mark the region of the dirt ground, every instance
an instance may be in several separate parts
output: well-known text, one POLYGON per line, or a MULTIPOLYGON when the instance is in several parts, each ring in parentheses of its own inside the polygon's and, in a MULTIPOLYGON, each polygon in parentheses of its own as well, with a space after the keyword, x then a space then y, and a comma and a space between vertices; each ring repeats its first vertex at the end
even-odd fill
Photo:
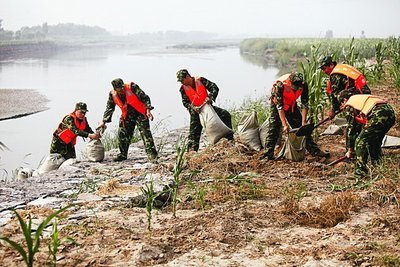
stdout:
MULTIPOLYGON (((386 160, 382 166, 372 170, 372 179, 357 184, 351 178, 353 167, 350 162, 342 162, 332 167, 325 164, 345 154, 345 136, 320 136, 317 143, 324 149, 331 152, 331 157, 327 160, 307 155, 303 162, 290 162, 286 160, 264 161, 259 159, 261 154, 245 150, 239 143, 223 141, 198 153, 188 154, 178 195, 180 201, 174 218, 171 205, 152 210, 151 231, 147 230, 148 222, 145 208, 139 208, 129 203, 113 204, 107 201, 86 202, 72 208, 65 214, 78 213, 86 215, 76 221, 59 219, 59 236, 73 238, 74 243, 62 242, 58 250, 57 266, 400 266, 400 189, 399 182, 400 150, 384 150, 386 160)), ((400 136, 400 91, 393 88, 381 87, 373 90, 378 95, 384 96, 396 108, 397 122, 388 135, 400 136)), ((22 257, 3 243, 0 247, 0 266, 23 266, 22 257)), ((99 191, 99 195, 128 194, 130 189, 119 185, 118 181, 130 179, 118 177, 107 186, 99 191)), ((51 265, 46 244, 50 238, 45 237, 40 250, 35 257, 38 266, 51 265)), ((17 220, 13 220, 2 234, 16 240, 22 240, 17 220)), ((153 172, 171 174, 171 162, 163 162, 153 168, 153 172)), ((33 208, 26 211, 34 218, 50 214, 50 210, 43 208, 33 208)))

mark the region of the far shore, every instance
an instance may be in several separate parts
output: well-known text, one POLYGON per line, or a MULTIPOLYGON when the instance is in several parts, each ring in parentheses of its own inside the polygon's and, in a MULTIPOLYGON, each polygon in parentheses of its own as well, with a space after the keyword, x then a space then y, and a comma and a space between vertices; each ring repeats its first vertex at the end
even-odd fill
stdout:
POLYGON ((46 104, 50 101, 44 96, 37 91, 33 89, 0 89, 0 99, 2 99, 2 102, 0 106, 0 121, 5 120, 13 119, 37 113, 49 109, 46 104))

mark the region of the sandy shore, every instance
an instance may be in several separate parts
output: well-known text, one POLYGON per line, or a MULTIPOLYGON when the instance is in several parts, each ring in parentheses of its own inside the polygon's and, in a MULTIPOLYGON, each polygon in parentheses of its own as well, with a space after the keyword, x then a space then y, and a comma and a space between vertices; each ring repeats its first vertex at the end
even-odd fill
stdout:
POLYGON ((46 97, 35 90, 31 89, 0 89, 0 97, 1 101, 0 108, 0 121, 10 119, 21 117, 29 115, 46 110, 48 109, 47 104, 49 101, 46 97))

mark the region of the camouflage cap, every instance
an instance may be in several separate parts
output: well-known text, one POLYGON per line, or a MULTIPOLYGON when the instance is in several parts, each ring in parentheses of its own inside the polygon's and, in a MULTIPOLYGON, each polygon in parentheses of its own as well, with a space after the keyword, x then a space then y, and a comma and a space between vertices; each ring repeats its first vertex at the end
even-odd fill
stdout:
POLYGON ((333 61, 332 56, 324 56, 320 61, 320 68, 324 67, 325 66, 330 65, 332 63, 336 65, 336 63, 337 62, 333 61))
POLYGON ((114 79, 111 83, 114 89, 118 89, 123 88, 124 84, 123 80, 120 78, 116 78, 118 79, 114 79))
POLYGON ((180 82, 188 75, 190 75, 187 69, 183 69, 179 70, 176 74, 178 83, 179 82, 180 82))
POLYGON ((354 96, 354 90, 344 89, 346 90, 341 91, 338 98, 339 102, 339 103, 343 103, 345 99, 349 99, 353 94, 354 96))
POLYGON ((75 110, 81 110, 83 112, 88 112, 86 103, 81 102, 77 102, 79 103, 76 103, 75 108, 75 110))
POLYGON ((296 90, 303 85, 304 80, 303 75, 302 73, 296 72, 292 72, 290 76, 290 81, 293 89, 296 90))

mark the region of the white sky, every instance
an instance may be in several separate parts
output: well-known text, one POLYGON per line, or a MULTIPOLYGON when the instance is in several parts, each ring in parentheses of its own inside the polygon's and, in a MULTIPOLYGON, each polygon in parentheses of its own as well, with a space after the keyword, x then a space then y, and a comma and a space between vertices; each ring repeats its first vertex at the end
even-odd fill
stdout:
POLYGON ((328 29, 332 30, 335 37, 360 36, 363 29, 367 37, 384 37, 400 35, 400 0, 229 0, 119 0, 0 0, 0 17, 3 21, 3 29, 16 31, 23 26, 30 26, 41 25, 44 21, 51 25, 70 22, 78 24, 95 25, 102 27, 111 32, 128 33, 163 31, 168 30, 190 31, 194 30, 219 33, 277 37, 282 36, 305 37, 323 37, 328 29))

